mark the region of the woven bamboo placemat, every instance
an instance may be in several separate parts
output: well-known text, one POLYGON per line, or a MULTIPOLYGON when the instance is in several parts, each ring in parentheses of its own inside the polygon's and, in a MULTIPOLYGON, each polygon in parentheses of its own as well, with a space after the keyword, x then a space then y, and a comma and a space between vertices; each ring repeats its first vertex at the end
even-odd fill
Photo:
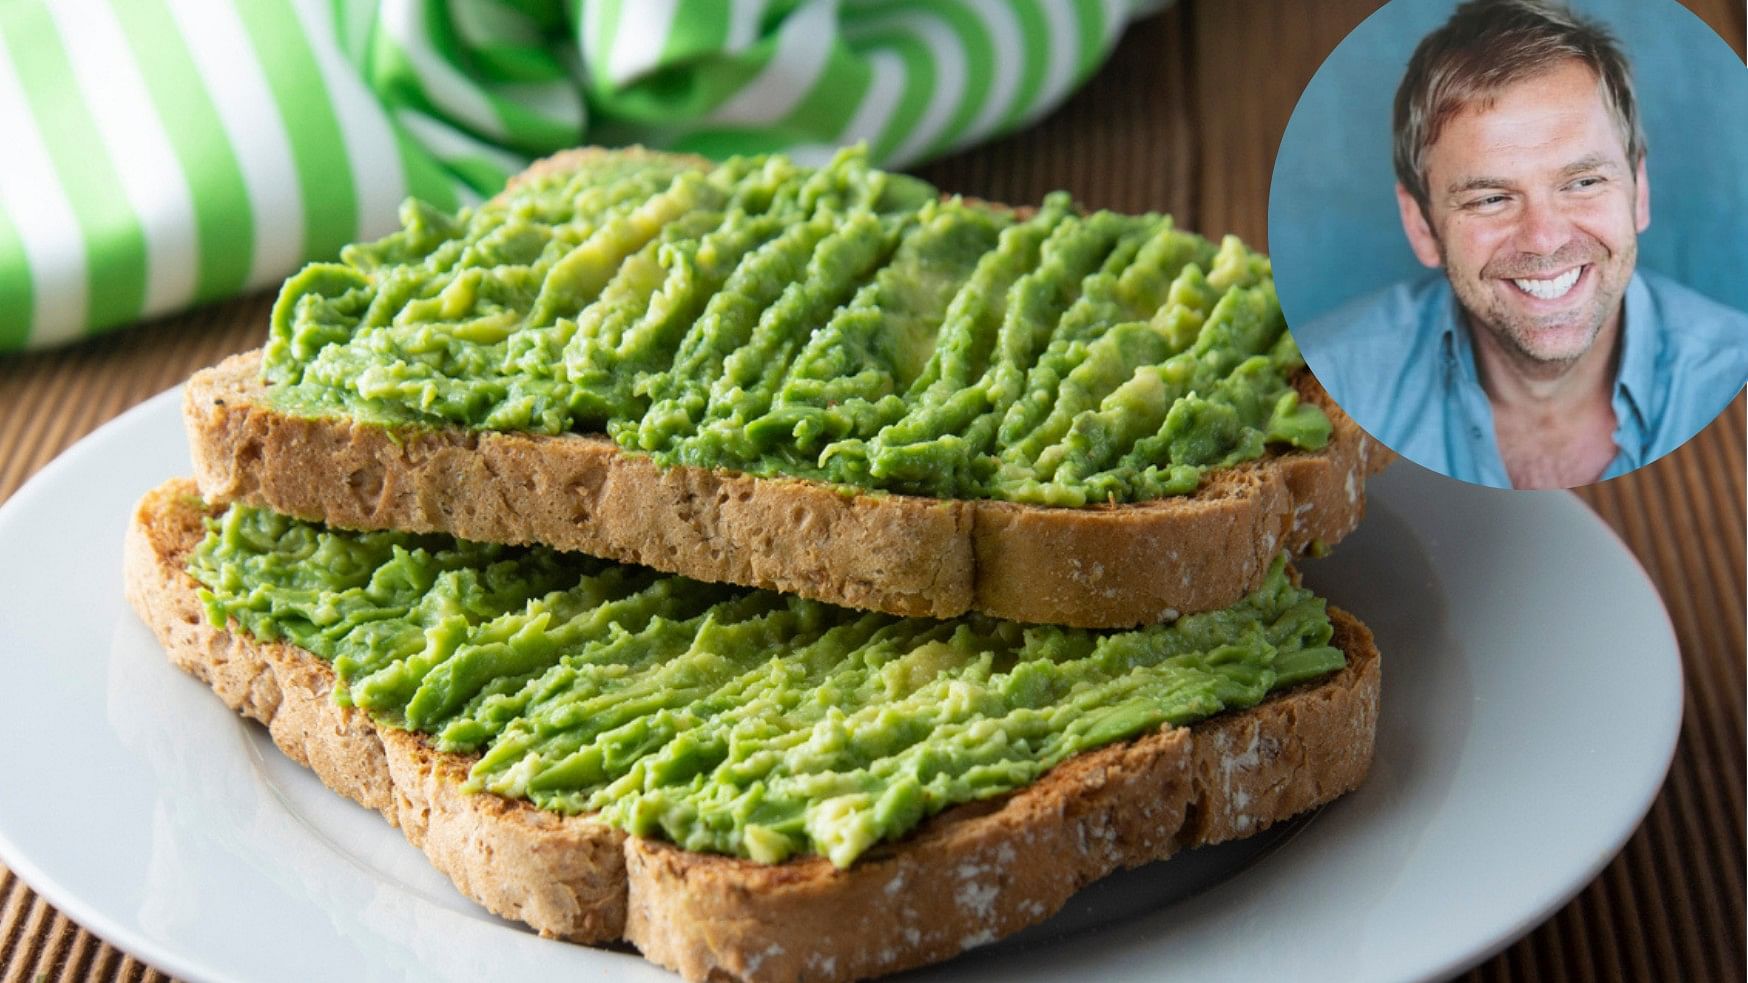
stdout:
MULTIPOLYGON (((1744 444, 1744 401, 1742 397, 1687 446, 1647 469, 1579 492, 1637 555, 1669 606, 1687 676, 1684 722, 1670 777, 1643 825, 1599 878, 1550 920, 1468 975, 1470 980, 1717 980, 1744 979, 1744 444)), ((1092 207, 1171 210, 1185 227, 1236 232, 1258 245, 1266 241, 1266 198, 1273 153, 1299 90, 1329 50, 1377 4, 1370 0, 1181 0, 1178 6, 1132 29, 1109 64, 1063 108, 1025 132, 924 168, 921 173, 946 189, 1008 202, 1036 201, 1048 189, 1067 188, 1092 207)), ((61 350, 0 360, 0 501, 67 446, 109 418, 227 354, 258 345, 271 297, 257 295, 187 313, 61 350)), ((163 980, 165 976, 91 935, 46 904, 14 875, 0 867, 0 981, 163 980)), ((1741 52, 1745 10, 1727 0, 1687 0, 1691 6, 1741 52)))

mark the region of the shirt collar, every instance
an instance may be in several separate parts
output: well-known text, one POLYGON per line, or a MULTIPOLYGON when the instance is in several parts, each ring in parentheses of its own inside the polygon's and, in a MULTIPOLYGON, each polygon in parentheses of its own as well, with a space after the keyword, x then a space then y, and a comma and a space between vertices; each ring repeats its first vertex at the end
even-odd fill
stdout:
POLYGON ((1660 355, 1660 341, 1662 337, 1650 291, 1641 275, 1635 272, 1629 282, 1624 300, 1620 357, 1616 373, 1614 395, 1617 408, 1624 404, 1635 414, 1640 428, 1646 424, 1645 408, 1657 405, 1658 386, 1661 380, 1656 368, 1660 355))
POLYGON ((1432 303, 1428 309, 1438 336, 1444 383, 1452 422, 1457 429, 1446 434, 1452 461, 1463 460, 1461 473, 1466 480, 1497 487, 1512 487, 1495 439, 1491 405, 1480 384, 1477 365, 1465 318, 1447 278, 1442 270, 1437 273, 1432 303))
MULTIPOLYGON (((1656 367, 1662 357, 1663 334, 1652 292, 1643 277, 1636 270, 1630 279, 1624 296, 1619 359, 1611 396, 1616 415, 1615 442, 1620 452, 1603 477, 1612 477, 1643 465, 1643 435, 1648 432, 1647 409, 1656 405, 1665 381, 1656 367)), ((1464 314, 1442 270, 1436 288, 1439 292, 1431 308, 1439 338, 1441 357, 1447 382, 1456 392, 1469 394, 1467 414, 1472 418, 1471 435, 1476 437, 1475 464, 1482 472, 1477 480, 1506 487, 1511 486, 1492 436, 1491 407, 1481 388, 1474 350, 1464 314)))
MULTIPOLYGON (((1659 376, 1656 370, 1661 336, 1650 292, 1642 276, 1636 271, 1630 279, 1624 298, 1621 331, 1621 352, 1616 374, 1614 394, 1618 400, 1624 399, 1643 423, 1645 406, 1654 405, 1659 376)), ((1480 386, 1473 347, 1459 303, 1446 278, 1441 275, 1438 288, 1441 295, 1434 306, 1441 355, 1447 371, 1455 371, 1462 382, 1480 386)))
POLYGON ((1448 278, 1441 269, 1439 276, 1439 296, 1434 308, 1442 358, 1447 373, 1455 373, 1457 382, 1479 391, 1480 386, 1473 348, 1459 302, 1449 284, 1448 278))

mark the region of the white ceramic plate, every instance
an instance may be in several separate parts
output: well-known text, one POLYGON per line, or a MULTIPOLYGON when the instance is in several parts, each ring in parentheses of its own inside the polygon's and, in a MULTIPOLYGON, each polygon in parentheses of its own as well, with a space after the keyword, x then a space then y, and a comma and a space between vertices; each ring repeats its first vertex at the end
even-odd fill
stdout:
MULTIPOLYGON (((1258 840, 1204 851, 1112 878, 1079 895, 1059 917, 1008 941, 916 975, 985 978, 1400 980, 1444 976, 1486 957, 1545 918, 1598 873, 1637 825, 1663 778, 1678 732, 1682 681, 1674 636, 1655 591, 1622 544, 1571 495, 1478 489, 1400 464, 1374 483, 1368 521, 1328 559, 1307 565, 1307 580, 1372 625, 1385 658, 1385 694, 1374 769, 1363 789, 1317 814, 1258 840)), ((380 818, 339 798, 277 753, 260 729, 235 717, 199 683, 175 670, 121 599, 120 548, 131 505, 146 489, 189 468, 173 391, 120 416, 46 468, 0 510, 0 746, 9 750, 0 808, 0 859, 76 921, 161 968, 192 979, 347 979, 672 978, 634 956, 545 941, 468 903, 380 818)))

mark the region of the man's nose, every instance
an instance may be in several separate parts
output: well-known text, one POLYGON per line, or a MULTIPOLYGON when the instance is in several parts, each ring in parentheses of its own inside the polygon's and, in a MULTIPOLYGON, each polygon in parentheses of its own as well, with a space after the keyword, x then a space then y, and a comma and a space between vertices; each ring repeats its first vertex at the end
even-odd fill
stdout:
POLYGON ((1547 255, 1555 252, 1571 239, 1571 222, 1557 202, 1545 198, 1533 197, 1526 201, 1517 232, 1517 244, 1520 251, 1537 255, 1547 255))

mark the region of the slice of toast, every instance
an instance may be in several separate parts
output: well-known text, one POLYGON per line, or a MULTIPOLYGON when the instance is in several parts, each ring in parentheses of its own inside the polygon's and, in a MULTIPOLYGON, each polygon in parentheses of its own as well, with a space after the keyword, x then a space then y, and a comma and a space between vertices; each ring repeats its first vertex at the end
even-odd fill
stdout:
POLYGON ((644 455, 625 452, 605 436, 387 427, 340 417, 314 418, 283 413, 270 405, 255 350, 196 374, 186 386, 184 412, 200 493, 211 502, 240 501, 344 528, 439 532, 482 542, 539 543, 706 580, 770 589, 851 607, 909 616, 952 617, 972 610, 1010 620, 1091 628, 1127 627, 1227 606, 1258 586, 1277 552, 1337 542, 1356 526, 1363 512, 1365 479, 1391 456, 1341 412, 1306 372, 1299 379, 1300 392, 1327 412, 1334 429, 1322 451, 1277 453, 1216 472, 1192 495, 1132 504, 1068 508, 851 491, 814 481, 760 477, 695 467, 662 467, 644 455))
POLYGON ((333 671, 319 658, 287 644, 260 642, 210 625, 185 566, 207 513, 192 482, 177 479, 146 495, 132 518, 124 556, 127 597, 179 666, 211 686, 229 707, 265 724, 277 745, 336 790, 384 815, 467 895, 497 914, 525 922, 545 935, 590 943, 628 940, 650 959, 695 980, 849 980, 938 961, 1045 919, 1082 886, 1120 868, 1160 859, 1188 846, 1238 839, 1357 787, 1370 765, 1378 709, 1379 657, 1366 628, 1333 608, 1334 644, 1347 654, 1348 666, 1331 677, 1278 694, 1258 706, 1075 756, 1023 790, 949 809, 899 842, 876 847, 846 870, 813 856, 773 865, 701 853, 627 835, 589 816, 565 817, 493 795, 459 790, 472 759, 436 751, 412 733, 375 725, 364 713, 335 705, 333 671))

